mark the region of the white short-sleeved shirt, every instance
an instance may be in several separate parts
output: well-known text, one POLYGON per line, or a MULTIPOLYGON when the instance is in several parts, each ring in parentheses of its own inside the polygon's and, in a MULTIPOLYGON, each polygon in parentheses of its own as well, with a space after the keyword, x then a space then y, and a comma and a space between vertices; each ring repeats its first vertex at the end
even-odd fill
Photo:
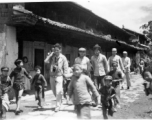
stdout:
POLYGON ((90 64, 90 61, 88 57, 84 56, 83 58, 77 57, 75 60, 75 64, 80 64, 84 70, 87 70, 88 68, 87 64, 88 65, 89 62, 90 64))
POLYGON ((91 61, 93 64, 94 72, 94 76, 102 76, 106 74, 105 68, 106 69, 108 69, 108 65, 104 65, 106 64, 104 63, 108 61, 107 60, 105 56, 106 55, 99 54, 99 56, 97 57, 93 56, 91 57, 91 61), (107 66, 107 68, 104 67, 107 66), (105 61, 105 62, 104 62, 104 61, 105 61))

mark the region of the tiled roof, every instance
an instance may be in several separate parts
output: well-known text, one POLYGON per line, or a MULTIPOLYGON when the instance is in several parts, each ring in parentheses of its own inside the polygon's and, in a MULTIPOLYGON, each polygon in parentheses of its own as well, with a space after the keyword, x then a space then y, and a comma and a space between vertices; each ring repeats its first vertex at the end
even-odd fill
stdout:
POLYGON ((106 41, 112 42, 116 42, 117 41, 121 44, 135 49, 140 50, 144 50, 143 48, 137 47, 133 45, 127 44, 126 42, 119 40, 112 39, 102 35, 98 35, 90 31, 84 30, 80 28, 72 26, 72 25, 65 24, 60 22, 58 22, 42 17, 36 15, 32 13, 29 13, 25 14, 25 13, 21 15, 14 15, 11 17, 16 19, 12 19, 11 23, 14 24, 18 24, 27 22, 29 24, 31 23, 28 21, 33 21, 34 18, 34 24, 33 23, 30 25, 34 25, 37 24, 37 22, 40 22, 44 24, 45 25, 50 25, 55 27, 69 30, 77 32, 80 32, 84 34, 93 36, 94 37, 101 38, 106 41), (22 16, 27 16, 25 17, 22 16))

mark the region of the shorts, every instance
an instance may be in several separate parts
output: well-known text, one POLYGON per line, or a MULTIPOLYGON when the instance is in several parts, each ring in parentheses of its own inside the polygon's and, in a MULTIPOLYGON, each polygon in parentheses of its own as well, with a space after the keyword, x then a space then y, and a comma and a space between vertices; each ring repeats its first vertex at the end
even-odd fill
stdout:
POLYGON ((14 83, 13 86, 14 90, 18 90, 17 91, 25 89, 24 84, 25 83, 14 83))

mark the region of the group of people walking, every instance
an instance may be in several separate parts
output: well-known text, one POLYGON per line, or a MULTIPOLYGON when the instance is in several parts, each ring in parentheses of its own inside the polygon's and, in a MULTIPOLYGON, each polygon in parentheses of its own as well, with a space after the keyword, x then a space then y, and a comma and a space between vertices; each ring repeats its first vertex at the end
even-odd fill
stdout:
MULTIPOLYGON (((75 59, 74 64, 71 68, 73 68, 69 70, 68 62, 65 56, 61 53, 62 49, 60 45, 56 44, 54 47, 53 51, 49 54, 45 60, 45 63, 50 63, 50 80, 51 88, 53 92, 56 97, 56 105, 55 112, 59 111, 62 103, 63 87, 63 83, 65 79, 68 81, 69 85, 65 85, 68 86, 68 93, 69 97, 73 99, 73 101, 78 117, 86 117, 86 113, 88 113, 88 118, 90 118, 90 104, 93 100, 96 104, 98 103, 100 98, 100 93, 101 95, 101 103, 103 102, 102 106, 104 118, 108 118, 107 110, 107 106, 104 107, 105 104, 104 104, 107 100, 107 96, 114 93, 109 91, 113 86, 116 93, 113 96, 113 97, 109 97, 109 100, 114 97, 114 102, 113 106, 114 105, 120 106, 120 85, 123 90, 124 88, 123 84, 124 78, 126 75, 127 83, 127 89, 129 89, 131 85, 130 80, 130 59, 127 55, 126 51, 123 52, 123 58, 117 55, 117 49, 115 48, 112 49, 112 56, 107 60, 106 56, 101 53, 101 47, 97 44, 93 47, 94 55, 93 55, 90 60, 86 55, 86 51, 87 52, 85 48, 79 48, 79 56, 75 59), (105 88, 105 93, 104 91, 105 88)), ((111 107, 114 111, 117 111, 113 108, 115 107, 111 107)))
MULTIPOLYGON (((62 100, 63 94, 68 93, 68 100, 72 99, 74 106, 75 104, 75 109, 78 118, 91 118, 90 111, 90 106, 93 101, 96 105, 101 103, 102 105, 103 116, 106 120, 108 118, 108 114, 112 116, 117 110, 120 106, 120 88, 124 90, 123 82, 126 75, 127 83, 127 89, 129 89, 131 85, 130 80, 130 59, 127 55, 126 51, 123 52, 123 57, 117 56, 117 48, 112 48, 112 56, 107 60, 106 56, 101 53, 101 47, 97 44, 93 47, 94 55, 89 59, 86 55, 87 50, 84 48, 79 48, 79 57, 76 58, 72 67, 69 67, 69 63, 66 57, 62 53, 62 48, 60 44, 55 44, 52 50, 48 55, 44 61, 45 63, 50 65, 50 82, 51 88, 56 99, 56 105, 55 110, 57 113, 60 109, 62 104, 62 100)), ((7 109, 6 105, 8 106, 7 102, 6 102, 8 98, 7 93, 10 88, 13 87, 15 91, 16 101, 17 106, 15 114, 17 115, 21 113, 20 106, 20 102, 22 94, 24 90, 24 75, 31 80, 35 87, 35 97, 38 102, 38 107, 41 108, 43 107, 41 103, 45 95, 44 92, 47 86, 47 83, 44 77, 41 73, 41 66, 36 66, 35 68, 36 74, 33 78, 27 73, 25 68, 23 68, 23 64, 22 60, 17 59, 15 62, 16 67, 8 77, 9 68, 5 67, 1 68, 2 75, 0 77, 0 83, 2 92, 1 103, 2 107, 1 112, 3 117, 5 118, 7 109)))

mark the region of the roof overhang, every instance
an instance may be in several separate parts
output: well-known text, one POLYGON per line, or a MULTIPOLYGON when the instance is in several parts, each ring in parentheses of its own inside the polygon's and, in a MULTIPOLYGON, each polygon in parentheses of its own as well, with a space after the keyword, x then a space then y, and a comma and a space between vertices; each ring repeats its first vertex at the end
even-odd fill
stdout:
POLYGON ((40 25, 46 27, 50 27, 50 28, 52 27, 58 29, 66 30, 75 32, 80 33, 84 35, 88 35, 92 37, 94 37, 100 39, 105 41, 103 42, 109 42, 107 43, 111 42, 113 43, 115 42, 121 44, 123 46, 124 46, 138 50, 146 50, 143 48, 137 47, 133 45, 127 44, 126 42, 105 37, 106 36, 96 34, 90 31, 84 30, 77 27, 71 26, 73 25, 69 25, 62 23, 58 22, 42 17, 36 15, 30 12, 31 13, 27 13, 19 11, 19 14, 12 15, 8 23, 7 23, 8 25, 17 26, 29 26, 40 25))

